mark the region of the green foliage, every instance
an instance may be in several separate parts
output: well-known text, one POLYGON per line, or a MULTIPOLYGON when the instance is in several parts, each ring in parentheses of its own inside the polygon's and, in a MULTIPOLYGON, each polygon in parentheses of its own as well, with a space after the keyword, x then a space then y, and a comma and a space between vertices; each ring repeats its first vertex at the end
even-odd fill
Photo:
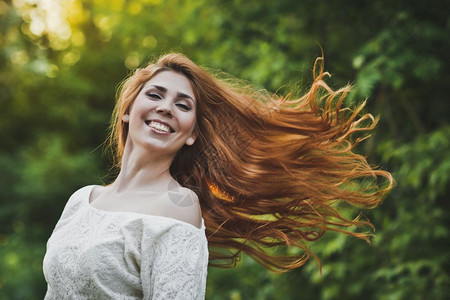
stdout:
POLYGON ((0 1, 0 132, 2 139, 0 154, 0 299, 43 299, 46 288, 41 268, 46 242, 70 194, 80 186, 106 181, 110 163, 108 156, 102 154, 102 143, 106 137, 109 117, 114 103, 115 87, 133 69, 164 52, 181 51, 202 65, 224 71, 274 92, 284 93, 297 85, 306 88, 312 78, 311 69, 314 59, 324 51, 326 70, 332 73, 330 85, 337 88, 354 80, 355 91, 347 100, 349 104, 368 98, 367 110, 382 117, 378 129, 358 150, 394 174, 397 185, 381 207, 364 213, 378 229, 371 244, 339 234, 329 233, 311 246, 322 262, 322 276, 314 259, 301 269, 282 274, 271 274, 246 256, 234 270, 209 269, 207 299, 426 299, 446 299, 450 293, 449 229, 450 135, 447 85, 450 80, 449 3, 434 1, 294 1, 216 0, 52 1, 52 13, 38 1, 0 1))

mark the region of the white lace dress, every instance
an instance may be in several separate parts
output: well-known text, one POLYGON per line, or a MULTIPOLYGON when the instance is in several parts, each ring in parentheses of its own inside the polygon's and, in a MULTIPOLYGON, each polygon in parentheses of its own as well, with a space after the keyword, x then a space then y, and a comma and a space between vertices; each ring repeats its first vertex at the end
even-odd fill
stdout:
POLYGON ((204 299, 205 293, 208 258, 208 251, 204 223, 200 229, 192 225, 172 218, 125 212, 110 212, 98 209, 90 205, 89 196, 94 186, 87 186, 72 194, 47 244, 47 251, 44 259, 43 268, 48 287, 45 299, 174 299, 204 299))

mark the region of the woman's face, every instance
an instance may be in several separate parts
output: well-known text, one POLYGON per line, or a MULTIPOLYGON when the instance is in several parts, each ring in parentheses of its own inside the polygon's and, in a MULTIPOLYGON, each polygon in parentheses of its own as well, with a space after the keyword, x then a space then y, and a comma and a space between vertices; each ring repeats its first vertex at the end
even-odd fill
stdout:
POLYGON ((191 145, 194 143, 196 137, 193 132, 196 122, 196 109, 197 105, 191 83, 183 74, 172 71, 162 71, 146 82, 131 107, 129 118, 129 129, 126 143, 132 143, 132 147, 141 147, 148 150, 160 152, 170 155, 174 155, 184 144, 191 145))

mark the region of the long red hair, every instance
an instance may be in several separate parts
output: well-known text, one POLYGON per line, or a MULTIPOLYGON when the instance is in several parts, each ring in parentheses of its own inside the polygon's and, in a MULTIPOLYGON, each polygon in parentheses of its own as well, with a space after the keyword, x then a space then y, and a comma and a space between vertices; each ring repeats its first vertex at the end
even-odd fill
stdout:
POLYGON ((351 88, 347 87, 334 91, 324 81, 323 61, 320 57, 314 64, 314 80, 308 92, 301 97, 293 99, 276 96, 218 79, 181 54, 168 54, 144 68, 136 70, 123 84, 119 90, 118 99, 113 115, 110 139, 119 169, 128 130, 127 126, 121 121, 123 115, 127 113, 144 83, 157 73, 168 69, 183 74, 191 81, 198 104, 196 132, 197 138, 193 146, 184 146, 177 154, 171 168, 171 174, 180 184, 194 190, 199 197, 206 228, 210 252, 210 264, 217 266, 233 266, 243 251, 270 270, 283 271, 302 266, 312 253, 307 246, 307 242, 317 240, 328 230, 341 232, 367 240, 367 233, 358 233, 349 228, 370 225, 368 221, 357 218, 349 219, 344 217, 336 203, 346 203, 359 208, 372 208, 378 205, 393 184, 393 179, 388 172, 371 168, 364 156, 354 153, 353 149, 376 125, 377 119, 368 114, 361 114, 364 103, 351 109, 342 107, 343 101, 351 88), (302 249, 301 255, 288 255, 277 254, 272 249, 294 247, 302 249))

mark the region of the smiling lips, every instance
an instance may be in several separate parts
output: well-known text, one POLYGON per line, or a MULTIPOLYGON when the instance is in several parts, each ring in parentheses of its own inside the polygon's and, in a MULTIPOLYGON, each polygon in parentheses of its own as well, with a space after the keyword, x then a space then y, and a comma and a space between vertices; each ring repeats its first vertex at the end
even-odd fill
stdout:
POLYGON ((157 121, 151 120, 147 120, 149 121, 145 121, 146 124, 157 131, 164 133, 171 133, 175 132, 171 127, 165 124, 161 123, 157 121))

